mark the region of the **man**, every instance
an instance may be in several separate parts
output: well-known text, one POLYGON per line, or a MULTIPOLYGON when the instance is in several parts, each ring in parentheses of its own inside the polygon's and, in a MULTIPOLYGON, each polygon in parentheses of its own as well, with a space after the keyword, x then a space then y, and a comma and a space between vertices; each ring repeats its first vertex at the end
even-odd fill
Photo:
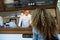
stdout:
POLYGON ((31 22, 31 15, 29 14, 29 10, 24 10, 24 12, 23 16, 19 18, 19 22, 18 26, 21 27, 26 28, 24 27, 29 27, 29 26, 31 22))
POLYGON ((3 28, 3 18, 4 17, 0 16, 0 28, 3 28))
POLYGON ((17 26, 15 22, 16 22, 16 19, 11 18, 9 23, 9 27, 7 28, 17 28, 17 26))

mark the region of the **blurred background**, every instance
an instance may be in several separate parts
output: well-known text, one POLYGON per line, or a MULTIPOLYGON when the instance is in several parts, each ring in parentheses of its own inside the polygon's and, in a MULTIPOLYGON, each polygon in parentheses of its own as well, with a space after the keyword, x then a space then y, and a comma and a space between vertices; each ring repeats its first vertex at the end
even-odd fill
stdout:
MULTIPOLYGON (((2 16, 4 20, 3 22, 4 22, 4 24, 9 23, 9 19, 12 18, 16 19, 16 25, 18 25, 18 23, 19 21, 18 21, 19 18, 21 13, 23 13, 24 10, 18 10, 18 11, 11 11, 11 9, 13 10, 13 9, 18 7, 19 8, 20 6, 18 6, 18 5, 22 5, 17 3, 19 3, 19 1, 16 1, 16 0, 4 0, 4 2, 5 4, 4 4, 6 8, 5 8, 5 10, 8 10, 8 12, 2 12, 3 9, 0 7, 1 9, 0 10, 1 12, 0 12, 0 16, 2 16), (14 5, 14 3, 16 4, 14 5), (9 12, 10 10, 11 12, 9 12), (15 2, 14 2, 15 1, 15 2), (17 5, 18 4, 18 5, 17 5), (17 6, 16 6, 17 5, 17 6)), ((32 40, 32 35, 23 35, 23 34, 0 34, 0 40, 32 40)), ((60 0, 58 0, 57 7, 58 10, 57 11, 58 11, 57 17, 58 16, 58 25, 59 27, 58 27, 58 30, 60 28, 60 23, 59 20, 60 20, 60 0)), ((52 15, 53 15, 53 17, 56 17, 56 15, 54 9, 47 9, 48 11, 51 12, 52 15), (52 11, 51 11, 52 10, 52 11), (52 13, 53 13, 53 14, 52 13)), ((31 14, 32 16, 33 10, 30 10, 29 14, 31 14)), ((60 34, 58 34, 58 38, 60 39, 60 34)), ((6 26, 8 27, 8 25, 4 25, 5 27, 4 28, 6 28, 6 26)), ((22 7, 24 7, 24 5, 22 7)), ((21 0, 22 1, 22 0, 21 0)), ((34 5, 34 4, 33 4, 34 5)), ((3 8, 4 8, 4 7, 3 8)), ((60 31, 60 30, 59 30, 60 31)))

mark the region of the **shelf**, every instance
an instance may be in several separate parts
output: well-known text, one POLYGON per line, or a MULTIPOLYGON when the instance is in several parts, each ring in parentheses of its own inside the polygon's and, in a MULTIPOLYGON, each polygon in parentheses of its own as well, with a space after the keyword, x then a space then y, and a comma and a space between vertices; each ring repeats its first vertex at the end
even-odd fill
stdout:
POLYGON ((7 9, 4 11, 1 12, 9 12, 16 11, 28 9, 29 10, 33 10, 37 8, 42 9, 42 8, 45 9, 55 9, 57 7, 55 6, 47 6, 43 7, 45 6, 39 6, 41 7, 36 7, 24 8, 11 8, 7 9))

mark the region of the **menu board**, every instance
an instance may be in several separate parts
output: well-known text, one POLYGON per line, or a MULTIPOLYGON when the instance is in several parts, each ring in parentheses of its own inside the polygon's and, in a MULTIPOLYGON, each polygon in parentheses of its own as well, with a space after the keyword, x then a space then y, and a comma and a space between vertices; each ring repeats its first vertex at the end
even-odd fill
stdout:
MULTIPOLYGON (((54 5, 54 1, 56 0, 19 0, 20 2, 19 3, 20 7, 26 7, 37 6, 49 6, 50 4, 50 6, 54 5)), ((18 0, 16 0, 16 1, 17 1, 18 0)))
POLYGON ((5 0, 4 3, 5 1, 6 8, 25 8, 34 7, 38 6, 36 7, 43 6, 50 6, 55 5, 55 0, 14 0, 10 1, 12 0, 9 1, 5 0))

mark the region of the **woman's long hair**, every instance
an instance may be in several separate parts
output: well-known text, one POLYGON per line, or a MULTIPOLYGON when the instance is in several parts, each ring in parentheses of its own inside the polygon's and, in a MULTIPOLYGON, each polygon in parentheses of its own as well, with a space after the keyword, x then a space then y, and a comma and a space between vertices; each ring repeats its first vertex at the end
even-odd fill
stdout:
POLYGON ((56 28, 55 19, 54 18, 51 14, 51 12, 50 14, 47 10, 43 9, 36 9, 32 15, 32 24, 42 36, 43 36, 44 40, 58 40, 56 37, 56 31, 57 33, 56 28))

